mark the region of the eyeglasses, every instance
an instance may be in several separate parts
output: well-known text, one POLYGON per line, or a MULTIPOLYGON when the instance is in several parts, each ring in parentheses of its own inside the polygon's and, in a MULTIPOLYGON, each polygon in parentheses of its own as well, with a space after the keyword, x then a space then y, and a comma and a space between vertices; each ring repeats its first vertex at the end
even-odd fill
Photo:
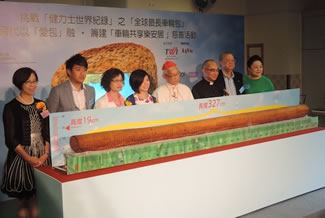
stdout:
POLYGON ((165 76, 169 78, 176 77, 180 76, 180 73, 176 74, 164 74, 167 75, 165 76))
POLYGON ((30 81, 28 80, 24 82, 25 84, 30 86, 31 85, 37 85, 38 83, 38 81, 37 80, 33 81, 30 81))
POLYGON ((213 73, 218 72, 218 69, 208 68, 204 69, 210 73, 213 73))
POLYGON ((124 80, 112 80, 112 82, 117 83, 124 83, 124 80))
POLYGON ((224 59, 223 62, 228 63, 236 63, 236 60, 232 59, 224 59))

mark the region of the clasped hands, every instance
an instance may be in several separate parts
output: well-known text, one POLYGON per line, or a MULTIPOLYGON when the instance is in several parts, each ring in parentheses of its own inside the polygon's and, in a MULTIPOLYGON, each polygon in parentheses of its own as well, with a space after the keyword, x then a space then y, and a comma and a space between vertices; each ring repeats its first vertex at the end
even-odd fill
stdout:
POLYGON ((48 154, 44 154, 39 158, 31 156, 33 157, 30 157, 29 162, 33 167, 39 167, 47 160, 48 156, 48 154))

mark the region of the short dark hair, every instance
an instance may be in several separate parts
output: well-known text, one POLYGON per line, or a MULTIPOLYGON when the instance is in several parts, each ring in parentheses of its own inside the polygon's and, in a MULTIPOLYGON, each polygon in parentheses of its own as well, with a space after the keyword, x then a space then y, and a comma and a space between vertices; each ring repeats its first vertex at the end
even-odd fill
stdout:
POLYGON ((263 60, 260 56, 256 55, 254 55, 250 57, 247 62, 247 68, 250 68, 252 64, 256 61, 260 61, 262 64, 263 66, 264 64, 263 65, 263 60))
POLYGON ((134 92, 138 93, 139 92, 139 88, 143 82, 145 77, 147 75, 150 82, 150 77, 148 73, 146 71, 139 69, 134 71, 131 74, 129 82, 131 87, 132 88, 134 92))
POLYGON ((104 72, 102 76, 101 82, 101 86, 105 89, 106 92, 108 92, 112 89, 110 89, 110 85, 112 80, 119 75, 121 75, 124 82, 124 73, 120 70, 116 68, 110 68, 110 69, 104 72))
POLYGON ((38 81, 38 77, 35 71, 35 70, 32 69, 27 67, 23 67, 15 71, 12 80, 13 84, 20 90, 22 90, 22 87, 23 85, 28 79, 31 75, 32 74, 34 74, 36 78, 36 81, 38 81))
POLYGON ((86 59, 86 58, 79 54, 75 54, 77 55, 74 55, 68 59, 65 63, 66 65, 66 69, 72 71, 73 66, 76 65, 82 66, 86 68, 87 70, 88 68, 88 63, 86 59))
POLYGON ((219 62, 223 61, 224 57, 227 55, 232 55, 234 57, 233 53, 226 51, 228 52, 224 52, 219 55, 219 60, 218 58, 219 62))
POLYGON ((208 59, 204 61, 202 65, 202 69, 204 69, 206 64, 209 62, 213 62, 218 63, 214 60, 212 59, 208 59))

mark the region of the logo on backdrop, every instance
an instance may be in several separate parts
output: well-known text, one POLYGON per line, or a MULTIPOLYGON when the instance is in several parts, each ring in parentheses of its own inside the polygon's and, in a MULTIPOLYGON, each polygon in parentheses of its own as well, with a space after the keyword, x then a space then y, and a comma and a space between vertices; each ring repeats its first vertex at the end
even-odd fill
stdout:
POLYGON ((189 47, 190 43, 191 42, 182 42, 179 44, 184 45, 188 45, 189 47))
POLYGON ((165 51, 165 55, 169 58, 176 58, 176 57, 178 53, 178 48, 176 47, 172 47, 174 48, 166 48, 165 51))
POLYGON ((183 54, 192 54, 193 53, 193 49, 191 48, 182 48, 181 51, 183 54))

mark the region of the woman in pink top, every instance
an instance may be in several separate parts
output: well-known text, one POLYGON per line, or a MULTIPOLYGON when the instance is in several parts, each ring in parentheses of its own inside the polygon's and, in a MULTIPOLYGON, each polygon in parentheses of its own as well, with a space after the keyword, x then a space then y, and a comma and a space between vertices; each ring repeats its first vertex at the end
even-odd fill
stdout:
POLYGON ((124 100, 123 96, 119 93, 122 89, 124 85, 124 74, 121 70, 114 68, 112 68, 104 72, 101 81, 101 86, 105 89, 107 93, 95 102, 95 104, 94 108, 97 109, 102 108, 119 107, 124 106, 124 100))

